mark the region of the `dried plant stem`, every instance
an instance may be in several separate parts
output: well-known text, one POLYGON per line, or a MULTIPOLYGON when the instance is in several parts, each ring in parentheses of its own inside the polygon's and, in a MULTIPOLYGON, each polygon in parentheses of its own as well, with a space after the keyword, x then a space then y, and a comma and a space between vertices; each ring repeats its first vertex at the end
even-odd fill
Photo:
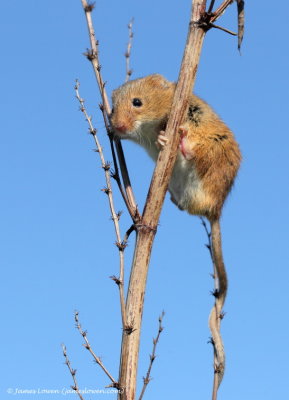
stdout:
POLYGON ((102 97, 103 105, 108 115, 111 113, 111 109, 107 94, 104 86, 105 86, 100 72, 101 68, 99 61, 98 53, 98 42, 96 39, 95 32, 93 26, 91 13, 95 5, 90 4, 85 0, 81 0, 83 8, 85 12, 87 23, 90 40, 91 46, 91 50, 86 54, 92 63, 101 96, 102 97))
POLYGON ((80 110, 82 111, 89 126, 89 131, 92 135, 96 144, 96 148, 100 158, 102 167, 105 173, 106 187, 103 191, 107 194, 110 208, 111 216, 114 224, 116 239, 116 244, 118 248, 119 252, 119 258, 120 262, 118 283, 120 299, 122 322, 123 329, 125 329, 126 323, 125 296, 124 298, 124 250, 127 242, 122 241, 121 236, 119 222, 120 214, 116 213, 114 204, 112 188, 110 170, 110 164, 106 162, 104 157, 103 150, 101 146, 97 136, 97 132, 92 123, 92 118, 88 114, 84 104, 84 99, 80 96, 79 89, 79 83, 80 82, 76 81, 75 90, 77 98, 80 104, 80 110))
POLYGON ((125 51, 126 65, 126 75, 125 82, 128 82, 132 73, 132 69, 130 67, 130 58, 132 45, 133 33, 132 28, 133 24, 133 20, 132 18, 128 25, 129 37, 127 48, 126 53, 125 51))
POLYGON ((212 22, 212 23, 218 19, 224 12, 228 6, 232 3, 233 3, 234 0, 225 0, 217 9, 213 14, 214 15, 210 18, 210 22, 212 22))
POLYGON ((124 238, 124 241, 127 242, 131 233, 136 230, 134 223, 127 231, 124 238))
POLYGON ((231 35, 236 36, 237 36, 237 33, 236 33, 232 31, 227 29, 215 24, 211 23, 210 26, 217 29, 221 30, 231 35))
POLYGON ((151 378, 151 371, 153 363, 156 357, 156 348, 159 341, 160 335, 163 330, 162 321, 165 314, 163 311, 159 318, 159 324, 157 336, 153 339, 153 348, 152 353, 150 356, 150 361, 148 369, 146 375, 143 379, 144 384, 140 395, 138 400, 142 400, 144 394, 148 384, 150 382, 151 378))
MULTIPOLYGON (((187 112, 189 101, 196 75, 202 46, 205 34, 210 28, 211 17, 206 12, 206 0, 192 0, 192 9, 187 40, 171 110, 166 129, 167 145, 159 154, 147 198, 142 218, 137 227, 137 238, 126 303, 126 313, 128 320, 128 325, 134 328, 130 331, 123 331, 121 359, 119 382, 122 392, 119 396, 119 400, 134 400, 135 396, 138 358, 141 324, 147 275, 152 247, 162 206, 175 161, 179 142, 179 137, 176 133, 184 120, 187 112)), ((216 20, 231 2, 225 1, 222 8, 217 10, 216 20)))
MULTIPOLYGON (((91 47, 91 49, 86 54, 87 58, 91 61, 95 74, 102 100, 103 114, 105 123, 110 141, 112 151, 114 154, 112 133, 109 122, 109 117, 111 113, 111 109, 106 90, 104 81, 101 74, 101 66, 99 61, 98 42, 95 33, 92 21, 92 12, 94 5, 90 4, 85 0, 81 0, 83 8, 85 13, 88 29, 91 47)), ((135 222, 137 221, 139 214, 137 206, 131 186, 130 180, 125 160, 123 154, 122 146, 119 140, 115 140, 116 149, 118 156, 123 180, 125 188, 126 197, 125 201, 128 206, 129 211, 135 222)), ((114 163, 115 173, 118 169, 115 156, 114 158, 114 163)), ((125 191, 121 190, 123 197, 125 191)), ((118 184, 120 185, 120 180, 118 180, 118 184)))
POLYGON ((212 11, 214 6, 215 0, 211 0, 211 2, 207 12, 208 12, 209 15, 212 11))
POLYGON ((77 394, 81 400, 84 400, 84 397, 81 395, 76 378, 76 370, 71 367, 71 364, 67 354, 66 346, 63 343, 62 347, 63 353, 64 358, 65 356, 65 363, 67 366, 69 370, 71 375, 74 382, 74 385, 70 387, 77 393, 77 394))
MULTIPOLYGON (((113 158, 113 162, 115 170, 114 171, 111 175, 116 181, 121 194, 125 203, 127 209, 133 221, 137 221, 138 219, 138 210, 133 208, 130 204, 127 195, 128 191, 133 198, 133 193, 131 194, 129 188, 126 193, 120 180, 120 178, 117 159, 114 146, 113 143, 112 136, 113 135, 109 134, 109 138, 110 142, 112 156, 113 158)), ((108 133, 111 131, 109 124, 103 105, 101 103, 100 108, 101 112, 102 112, 105 125, 105 127, 108 133)), ((121 160, 123 161, 120 161, 125 163, 124 155, 121 160)), ((122 164, 120 164, 121 168, 122 164)))
POLYGON ((176 156, 179 139, 176 133, 186 114, 189 101, 197 69, 205 31, 199 22, 205 10, 206 0, 195 0, 192 5, 192 10, 188 36, 179 77, 175 92, 171 113, 167 124, 166 135, 168 139, 167 146, 160 153, 154 173, 148 195, 141 223, 138 227, 137 239, 126 304, 128 323, 133 325, 134 330, 130 333, 124 332, 123 336, 119 384, 124 390, 119 396, 120 400, 134 400, 135 396, 138 357, 141 323, 146 281, 152 246, 161 210, 176 156))
POLYGON ((125 190, 128 202, 128 209, 131 216, 134 222, 136 223, 140 220, 140 215, 135 199, 131 184, 126 165, 123 149, 119 138, 115 138, 114 141, 116 146, 117 154, 118 158, 124 185, 125 186, 125 190))
POLYGON ((76 327, 83 338, 84 338, 85 342, 84 347, 89 351, 92 356, 94 360, 101 368, 111 381, 113 385, 109 385, 112 386, 116 388, 118 388, 118 383, 111 375, 103 364, 101 360, 93 351, 87 338, 87 332, 82 330, 82 328, 79 322, 79 314, 76 310, 75 313, 75 319, 76 327))

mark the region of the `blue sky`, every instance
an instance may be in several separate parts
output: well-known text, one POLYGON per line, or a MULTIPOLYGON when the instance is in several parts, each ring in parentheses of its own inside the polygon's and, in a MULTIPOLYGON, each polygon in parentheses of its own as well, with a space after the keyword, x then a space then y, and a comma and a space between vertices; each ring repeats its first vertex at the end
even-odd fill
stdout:
MULTIPOLYGON (((69 389, 72 382, 62 357, 60 344, 64 342, 81 388, 101 389, 109 383, 81 345, 82 339, 74 327, 73 310, 80 310, 80 319, 94 349, 114 376, 117 376, 121 328, 117 289, 108 277, 118 273, 118 256, 113 244, 115 240, 106 197, 100 190, 104 185, 104 177, 83 117, 79 111, 73 89, 75 77, 81 81, 80 90, 99 133, 107 159, 111 158, 98 105, 100 101, 91 66, 82 54, 89 45, 85 20, 79 1, 15 1, 0 4, 1 78, 1 199, 1 305, 1 400, 11 399, 8 389, 19 399, 60 399, 64 395, 16 394, 16 389, 57 390, 69 389)), ((222 221, 225 260, 229 278, 229 290, 222 329, 227 355, 227 370, 220 392, 220 400, 265 400, 289 398, 288 335, 288 149, 289 143, 287 129, 289 56, 286 24, 279 22, 289 11, 287 2, 283 0, 273 7, 247 1, 245 35, 241 57, 238 52, 236 39, 219 31, 210 31, 205 39, 195 89, 196 93, 209 102, 235 132, 243 153, 243 163, 233 191, 225 206, 222 221)), ((209 293, 212 288, 210 260, 205 245, 206 237, 199 220, 180 211, 166 198, 152 255, 145 303, 139 372, 139 389, 148 364, 152 337, 156 334, 159 314, 165 309, 164 327, 146 399, 210 398, 212 379, 212 350, 207 341, 210 335, 207 323, 213 300, 209 293)), ((157 72, 172 80, 177 78, 187 30, 190 2, 160 1, 99 1, 94 14, 95 27, 100 43, 100 57, 109 93, 124 81, 125 73, 124 53, 127 41, 127 22, 134 16, 134 38, 131 61, 134 78, 157 72)), ((142 149, 131 143, 123 143, 139 206, 143 205, 154 165, 142 149)), ((232 6, 218 22, 231 30, 236 30, 236 8, 232 6)), ((133 237, 126 252, 127 276, 133 249, 133 237)), ((125 212, 121 224, 123 235, 130 223, 125 212)), ((125 208, 115 189, 117 209, 125 208)), ((107 394, 84 397, 88 399, 115 397, 107 394)))

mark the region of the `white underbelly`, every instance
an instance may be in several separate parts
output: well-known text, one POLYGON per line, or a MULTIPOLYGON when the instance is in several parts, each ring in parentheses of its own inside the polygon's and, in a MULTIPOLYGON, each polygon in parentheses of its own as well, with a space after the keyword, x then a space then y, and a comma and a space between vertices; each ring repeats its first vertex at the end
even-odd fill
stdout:
MULTIPOLYGON (((205 198, 201 182, 198 177, 192 161, 187 161, 179 150, 168 188, 172 198, 173 202, 177 204, 180 209, 187 210, 200 204, 205 198)), ((154 137, 158 136, 153 132, 148 123, 148 128, 144 136, 143 131, 141 135, 136 133, 130 136, 130 139, 136 142, 146 149, 151 158, 156 162, 157 160, 159 151, 156 146, 154 137)))
POLYGON ((179 153, 174 167, 171 179, 169 185, 169 190, 174 200, 180 208, 186 210, 192 202, 199 202, 204 195, 201 182, 198 177, 192 162, 188 161, 179 153))

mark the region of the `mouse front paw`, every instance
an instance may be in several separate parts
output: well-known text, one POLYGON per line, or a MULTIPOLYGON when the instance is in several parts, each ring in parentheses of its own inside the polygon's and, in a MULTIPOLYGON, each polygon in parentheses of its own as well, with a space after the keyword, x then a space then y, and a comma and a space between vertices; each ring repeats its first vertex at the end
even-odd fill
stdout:
POLYGON ((158 149, 161 150, 164 148, 167 143, 168 139, 165 135, 165 131, 160 131, 158 135, 157 141, 155 143, 158 149))

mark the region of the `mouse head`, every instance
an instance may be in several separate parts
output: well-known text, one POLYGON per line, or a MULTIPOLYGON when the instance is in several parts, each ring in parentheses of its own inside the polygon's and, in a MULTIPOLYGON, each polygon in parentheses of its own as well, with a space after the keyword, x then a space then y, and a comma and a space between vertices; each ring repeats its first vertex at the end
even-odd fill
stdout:
POLYGON ((175 85, 167 80, 159 74, 156 74, 130 81, 126 83, 114 91, 112 95, 113 111, 112 110, 111 121, 115 132, 119 137, 128 138, 132 136, 137 129, 138 131, 142 124, 155 123, 156 125, 164 120, 168 116, 171 106, 175 85))

